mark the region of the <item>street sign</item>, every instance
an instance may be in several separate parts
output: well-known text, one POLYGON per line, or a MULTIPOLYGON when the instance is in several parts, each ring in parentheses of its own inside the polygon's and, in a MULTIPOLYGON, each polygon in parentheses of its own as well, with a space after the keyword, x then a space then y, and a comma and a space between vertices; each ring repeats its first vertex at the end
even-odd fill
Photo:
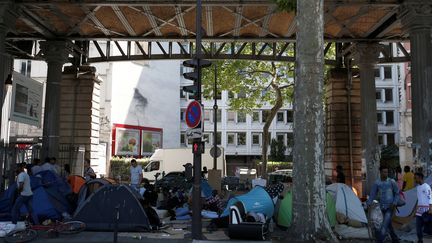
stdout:
POLYGON ((200 103, 196 101, 191 101, 193 102, 190 102, 186 110, 186 115, 185 113, 186 119, 186 123, 188 127, 193 128, 197 127, 200 123, 202 118, 202 107, 200 103))
POLYGON ((216 159, 217 158, 221 156, 221 151, 220 147, 216 147, 216 154, 215 151, 215 147, 212 147, 210 151, 210 155, 214 158, 216 155, 216 159))
POLYGON ((199 153, 203 154, 205 149, 204 144, 204 142, 194 142, 192 148, 193 155, 194 154, 199 154, 199 153))
POLYGON ((196 128, 192 129, 189 129, 186 131, 186 135, 188 139, 190 139, 201 138, 202 136, 202 129, 200 128, 196 128))

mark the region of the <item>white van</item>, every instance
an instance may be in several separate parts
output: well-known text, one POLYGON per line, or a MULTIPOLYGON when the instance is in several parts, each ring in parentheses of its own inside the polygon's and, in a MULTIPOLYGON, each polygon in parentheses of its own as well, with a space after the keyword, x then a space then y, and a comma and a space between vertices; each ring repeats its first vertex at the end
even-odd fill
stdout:
MULTIPOLYGON (((154 153, 150 158, 150 162, 148 164, 144 169, 143 176, 150 181, 155 181, 155 174, 160 173, 158 179, 162 178, 162 174, 167 174, 171 172, 178 172, 186 170, 183 165, 189 163, 193 164, 193 154, 191 148, 182 148, 178 149, 157 149, 154 153)), ((202 156, 202 168, 205 167, 209 170, 213 169, 213 158, 210 154, 210 149, 205 149, 205 153, 202 156)), ((222 170, 222 177, 226 176, 226 167, 225 156, 223 148, 221 148, 221 156, 217 158, 217 169, 222 170)))

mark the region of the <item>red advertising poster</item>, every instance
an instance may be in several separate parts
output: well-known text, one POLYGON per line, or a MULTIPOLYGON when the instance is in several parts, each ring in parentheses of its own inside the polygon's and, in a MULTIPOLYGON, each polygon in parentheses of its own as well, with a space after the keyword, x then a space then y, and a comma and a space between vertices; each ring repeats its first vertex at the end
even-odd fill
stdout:
POLYGON ((123 156, 140 157, 145 156, 149 156, 157 149, 162 147, 163 130, 160 128, 145 127, 129 125, 121 124, 114 124, 112 134, 112 155, 123 156))

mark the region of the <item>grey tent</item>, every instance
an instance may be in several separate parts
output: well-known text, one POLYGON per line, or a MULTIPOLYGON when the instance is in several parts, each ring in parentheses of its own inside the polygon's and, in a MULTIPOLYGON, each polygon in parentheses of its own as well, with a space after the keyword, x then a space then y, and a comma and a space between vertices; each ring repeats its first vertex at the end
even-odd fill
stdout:
POLYGON ((106 185, 112 184, 111 182, 102 178, 98 178, 86 182, 80 189, 78 195, 78 200, 77 202, 78 210, 82 204, 98 189, 106 185))
POLYGON ((116 207, 119 207, 118 231, 141 231, 150 229, 148 218, 139 200, 140 199, 140 195, 127 186, 123 185, 118 186, 114 185, 105 185, 90 196, 83 204, 79 206, 73 218, 86 223, 86 229, 97 231, 110 231, 114 230, 116 215, 116 207))

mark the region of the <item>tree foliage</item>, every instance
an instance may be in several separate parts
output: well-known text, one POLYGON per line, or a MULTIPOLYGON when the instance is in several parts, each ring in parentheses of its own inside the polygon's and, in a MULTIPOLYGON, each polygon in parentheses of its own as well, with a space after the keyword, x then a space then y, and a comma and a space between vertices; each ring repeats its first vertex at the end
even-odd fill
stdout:
POLYGON ((284 141, 275 139, 273 139, 271 140, 270 151, 270 159, 276 161, 284 161, 286 160, 285 156, 285 152, 287 147, 284 145, 284 141))
MULTIPOLYGON (((254 109, 259 109, 266 105, 272 105, 268 116, 264 123, 263 129, 262 162, 262 174, 266 178, 267 166, 267 153, 269 142, 270 144, 268 133, 271 124, 279 109, 288 103, 292 101, 294 81, 294 63, 278 63, 266 61, 236 60, 224 60, 215 62, 218 68, 217 76, 218 90, 228 90, 232 95, 228 102, 229 108, 234 111, 243 112, 251 114, 254 109)), ((206 97, 213 97, 214 83, 214 68, 203 70, 203 95, 206 97)), ((287 48, 286 53, 294 52, 292 44, 291 48, 287 48)), ((252 53, 250 45, 244 51, 252 53)), ((281 46, 276 45, 276 49, 281 48, 281 46)), ((231 51, 226 49, 225 52, 231 51)))

